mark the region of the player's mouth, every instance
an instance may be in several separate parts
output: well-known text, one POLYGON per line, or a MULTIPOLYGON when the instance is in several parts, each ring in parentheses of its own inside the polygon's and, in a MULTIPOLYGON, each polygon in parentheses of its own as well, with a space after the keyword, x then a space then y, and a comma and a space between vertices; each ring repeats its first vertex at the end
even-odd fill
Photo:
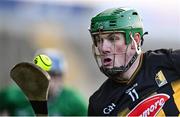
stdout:
POLYGON ((103 61, 103 66, 108 67, 108 66, 112 66, 112 62, 113 63, 111 58, 107 57, 108 58, 104 58, 103 61))

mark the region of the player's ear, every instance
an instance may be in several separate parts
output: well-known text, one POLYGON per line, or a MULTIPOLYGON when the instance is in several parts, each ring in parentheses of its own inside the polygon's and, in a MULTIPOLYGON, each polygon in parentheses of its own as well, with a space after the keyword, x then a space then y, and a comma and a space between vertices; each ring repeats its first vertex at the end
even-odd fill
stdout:
MULTIPOLYGON (((134 39, 137 45, 139 45, 141 38, 141 37, 139 33, 135 33, 134 35, 134 39)), ((135 47, 134 43, 132 43, 131 46, 132 49, 136 48, 135 47)))
POLYGON ((135 33, 134 38, 135 42, 136 40, 137 45, 139 45, 141 38, 140 34, 139 33, 135 33))

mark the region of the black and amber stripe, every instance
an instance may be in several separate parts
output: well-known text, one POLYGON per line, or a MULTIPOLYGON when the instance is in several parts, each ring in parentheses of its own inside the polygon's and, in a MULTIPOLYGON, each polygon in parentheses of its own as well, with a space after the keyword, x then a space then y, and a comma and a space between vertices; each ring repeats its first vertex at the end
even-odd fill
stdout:
MULTIPOLYGON (((174 92, 173 96, 174 100, 175 103, 179 111, 180 112, 180 80, 179 80, 172 82, 171 85, 174 92)), ((179 114, 180 117, 180 113, 179 114)), ((180 79, 180 78, 179 77, 179 79, 180 79)))
POLYGON ((164 93, 169 95, 170 97, 170 98, 165 104, 162 109, 157 115, 158 116, 164 116, 162 115, 169 116, 178 116, 180 112, 180 99, 179 101, 178 96, 180 96, 180 80, 178 81, 172 82, 171 85, 167 85, 162 88, 158 91, 156 92, 159 93, 164 93))

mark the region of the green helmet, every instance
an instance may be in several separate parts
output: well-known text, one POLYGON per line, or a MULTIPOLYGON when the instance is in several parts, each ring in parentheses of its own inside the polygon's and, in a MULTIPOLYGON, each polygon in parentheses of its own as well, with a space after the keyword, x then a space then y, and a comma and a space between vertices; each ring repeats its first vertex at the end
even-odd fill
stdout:
POLYGON ((136 10, 132 9, 122 8, 111 8, 113 9, 108 9, 100 13, 94 17, 93 17, 91 21, 91 25, 90 30, 91 34, 96 33, 98 33, 100 31, 108 31, 123 32, 125 33, 126 41, 127 46, 131 41, 130 35, 131 33, 133 37, 135 33, 139 33, 142 37, 143 33, 143 25, 141 19, 136 10))

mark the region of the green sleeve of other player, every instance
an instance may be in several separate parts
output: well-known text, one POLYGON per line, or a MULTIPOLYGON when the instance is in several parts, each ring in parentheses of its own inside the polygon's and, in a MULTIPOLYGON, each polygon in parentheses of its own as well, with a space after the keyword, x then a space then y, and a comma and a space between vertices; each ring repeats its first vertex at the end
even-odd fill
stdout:
MULTIPOLYGON (((58 94, 59 95, 51 100, 48 100, 48 109, 49 115, 75 116, 86 116, 87 114, 87 104, 80 94, 76 91, 69 88, 65 88, 58 94)), ((12 86, 5 89, 0 92, 0 101, 1 99, 0 106, 0 111, 6 110, 8 111, 10 116, 14 116, 13 115, 17 116, 22 115, 26 115, 30 116, 34 115, 34 113, 30 104, 23 93, 19 88, 19 87, 15 85, 16 86, 12 86)))
POLYGON ((29 106, 30 106, 30 104, 28 100, 26 98, 24 94, 21 90, 17 85, 12 85, 8 87, 1 90, 0 95, 0 111, 6 110, 9 114, 9 115, 13 116, 14 115, 18 115, 17 112, 17 110, 21 110, 21 109, 26 107, 29 106))
POLYGON ((87 104, 80 94, 76 91, 69 88, 64 88, 56 99, 52 101, 50 99, 48 102, 48 107, 49 115, 55 115, 72 116, 86 116, 87 114, 87 104))

